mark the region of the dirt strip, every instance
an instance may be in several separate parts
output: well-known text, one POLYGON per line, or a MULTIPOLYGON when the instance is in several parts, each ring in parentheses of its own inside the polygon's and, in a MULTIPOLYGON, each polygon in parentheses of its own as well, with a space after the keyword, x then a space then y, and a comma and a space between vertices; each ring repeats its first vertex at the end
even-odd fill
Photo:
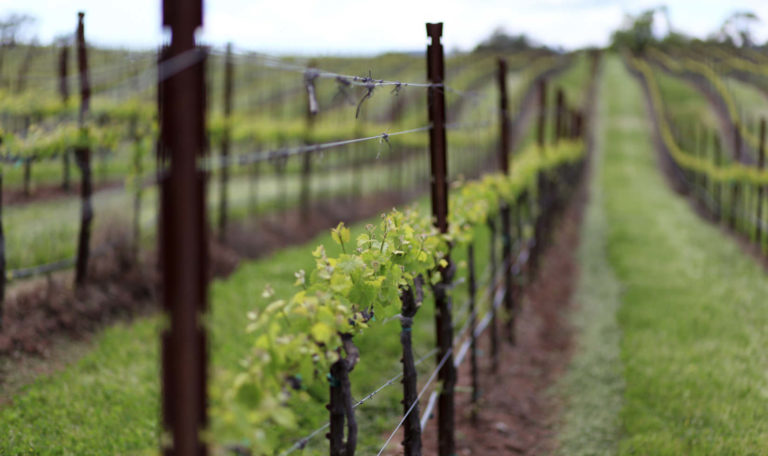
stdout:
MULTIPOLYGON (((69 190, 65 190, 60 184, 34 184, 29 194, 26 194, 22 187, 16 186, 3 188, 2 203, 7 206, 13 206, 30 204, 70 198, 71 199, 79 199, 80 191, 79 177, 71 183, 69 190)), ((103 191, 121 189, 124 185, 124 179, 119 179, 105 180, 97 179, 93 186, 93 190, 95 193, 103 191)))
MULTIPOLYGON (((521 311, 517 318, 517 344, 512 346, 505 344, 501 353, 499 373, 491 373, 489 331, 485 332, 481 340, 480 374, 481 394, 477 422, 471 422, 471 382, 469 362, 463 363, 459 370, 456 400, 456 446, 458 455, 548 454, 553 448, 555 427, 559 405, 548 392, 567 367, 571 352, 572 332, 568 319, 571 300, 578 278, 578 265, 576 255, 583 210, 587 199, 583 184, 557 225, 552 244, 544 254, 537 279, 526 286, 522 299, 521 311)), ((423 433, 424 454, 436 454, 436 424, 433 418, 423 433)))

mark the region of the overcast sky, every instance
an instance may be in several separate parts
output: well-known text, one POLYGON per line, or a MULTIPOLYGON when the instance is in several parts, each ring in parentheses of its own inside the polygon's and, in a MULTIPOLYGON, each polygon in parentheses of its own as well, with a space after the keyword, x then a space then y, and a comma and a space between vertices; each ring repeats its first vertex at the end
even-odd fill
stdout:
MULTIPOLYGON (((231 40, 240 48, 274 53, 329 54, 366 54, 392 50, 422 50, 426 42, 424 22, 441 21, 445 23, 443 44, 449 49, 470 49, 499 25, 513 33, 523 32, 539 42, 568 49, 607 43, 611 32, 621 24, 625 13, 635 14, 645 9, 660 5, 658 0, 448 0, 433 1, 411 0, 366 1, 339 0, 210 0, 205 3, 205 23, 202 37, 207 43, 221 44, 231 40)), ((88 40, 96 44, 137 48, 155 47, 162 40, 160 0, 0 0, 0 15, 13 12, 28 13, 38 19, 31 31, 44 43, 58 35, 75 30, 77 10, 86 11, 86 35, 88 40)), ((726 17, 736 10, 752 10, 763 20, 768 21, 768 0, 672 0, 667 2, 673 27, 686 33, 702 37, 717 29, 726 17)), ((768 39, 768 26, 763 21, 752 29, 761 42, 768 39)))

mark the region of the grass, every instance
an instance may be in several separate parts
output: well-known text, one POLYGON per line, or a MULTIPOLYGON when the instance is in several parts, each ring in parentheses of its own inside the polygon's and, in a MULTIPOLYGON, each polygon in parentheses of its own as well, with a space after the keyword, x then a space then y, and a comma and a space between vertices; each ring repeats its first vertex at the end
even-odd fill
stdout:
MULTIPOLYGON (((620 426, 619 415, 623 401, 624 382, 620 350, 621 330, 618 323, 617 312, 620 306, 621 286, 607 258, 606 236, 608 229, 604 205, 605 191, 599 179, 593 178, 589 190, 590 201, 583 222, 578 253, 580 273, 575 299, 578 307, 571 316, 571 322, 577 333, 575 352, 567 373, 556 386, 556 394, 567 402, 557 436, 559 454, 563 456, 590 456, 615 455, 618 447, 620 426)), ((603 83, 601 89, 595 149, 593 153, 592 176, 600 176, 603 171, 602 156, 605 152, 603 137, 607 90, 603 83)))
POLYGON ((653 68, 662 95, 668 110, 670 118, 680 123, 680 128, 688 128, 693 122, 702 123, 709 129, 717 128, 718 123, 717 118, 712 110, 706 97, 682 77, 673 75, 664 71, 658 67, 653 68))
MULTIPOLYGON (((158 331, 161 324, 159 317, 149 317, 107 328, 95 337, 91 349, 81 359, 56 374, 42 376, 22 389, 13 399, 13 403, 0 411, 0 454, 78 455, 85 454, 136 454, 153 453, 158 441, 159 409, 158 331)), ((245 332, 245 315, 248 310, 264 304, 259 295, 268 282, 280 296, 293 291, 293 272, 301 268, 309 269, 313 261, 310 252, 319 243, 332 245, 329 234, 324 234, 308 244, 283 250, 266 259, 245 264, 226 280, 217 281, 212 285, 210 325, 211 330, 212 384, 216 388, 226 387, 224 372, 235 368, 248 349, 251 339, 245 332)), ((353 397, 360 398, 400 370, 399 325, 394 321, 373 328, 356 340, 362 355, 361 363, 352 373, 353 397)), ((398 382, 358 410, 361 431, 360 454, 370 454, 383 442, 382 435, 394 426, 400 413, 400 391, 398 382)), ((302 410, 302 430, 288 433, 276 428, 268 431, 280 433, 287 446, 328 418, 324 406, 328 389, 321 380, 316 387, 317 399, 309 404, 294 404, 302 410)), ((414 342, 417 358, 434 346, 432 303, 427 301, 417 316, 414 332, 414 342)), ((247 437, 235 429, 224 429, 213 416, 216 442, 238 441, 247 437)), ((486 265, 487 231, 480 228, 476 247, 479 271, 486 265)), ((312 455, 325 453, 326 441, 320 435, 313 443, 312 455)), ((465 290, 463 285, 456 288, 456 308, 460 307, 465 290)), ((434 359, 419 366, 424 371, 432 370, 434 359)), ((466 252, 458 251, 454 256, 456 261, 462 262, 466 252)), ((362 223, 354 228, 360 232, 362 223)))
POLYGON ((605 78, 606 111, 605 144, 598 186, 602 188, 606 225, 607 259, 623 289, 618 319, 622 337, 619 345, 625 385, 620 420, 618 455, 763 455, 768 445, 768 356, 763 348, 768 344, 768 309, 764 306, 768 285, 765 270, 716 227, 702 221, 682 199, 673 194, 658 170, 639 87, 630 77, 616 58, 608 60, 605 78))
MULTIPOLYGON (((80 198, 72 197, 4 208, 3 218, 6 240, 6 256, 9 269, 22 268, 50 262, 74 256, 80 222, 80 198)), ((280 179, 273 176, 262 176, 256 182, 247 177, 232 176, 229 185, 229 207, 231 219, 242 219, 297 206, 300 190, 300 176, 293 174, 280 179)), ((394 190, 399 165, 382 163, 378 165, 362 167, 358 177, 349 169, 341 169, 328 173, 317 173, 311 178, 311 201, 324 200, 350 194, 355 191, 357 195, 370 195, 386 189, 394 190), (360 186, 354 185, 356 179, 360 186)), ((112 189, 96 193, 94 197, 94 222, 97 232, 101 226, 130 226, 133 209, 133 195, 121 189, 112 189)), ((157 211, 156 189, 152 187, 144 192, 141 219, 146 237, 152 238, 155 228, 155 215, 157 211)), ((216 179, 209 181, 209 200, 210 220, 216 222, 218 215, 219 184, 216 179)), ((412 185, 410 179, 422 178, 411 172, 401 177, 403 185, 412 185)), ((387 147, 373 144, 362 152, 376 154, 376 147, 387 147)), ((425 162, 418 170, 422 171, 427 168, 425 162)), ((427 158, 425 154, 410 161, 416 162, 418 158, 427 158)), ((94 248, 98 248, 98 241, 93 241, 94 248)), ((477 165, 468 162, 467 166, 477 165)))

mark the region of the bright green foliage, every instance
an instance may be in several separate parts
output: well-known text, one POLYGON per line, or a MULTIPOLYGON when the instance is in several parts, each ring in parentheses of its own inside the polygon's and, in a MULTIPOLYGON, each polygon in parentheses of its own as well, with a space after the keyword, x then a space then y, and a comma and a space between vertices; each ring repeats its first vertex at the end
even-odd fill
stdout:
POLYGON ((550 170, 566 163, 572 163, 581 159, 583 155, 583 145, 581 141, 561 141, 558 145, 545 147, 542 151, 538 146, 529 147, 514 157, 512 173, 508 176, 498 173, 485 175, 479 180, 460 184, 451 194, 449 213, 449 221, 452 239, 468 242, 467 236, 472 226, 476 226, 497 215, 501 202, 513 202, 525 189, 533 189, 539 170, 550 170))
POLYGON ((38 125, 32 125, 24 137, 6 133, 2 135, 3 142, 0 146, 0 153, 21 158, 47 158, 67 150, 80 147, 103 148, 107 149, 114 148, 119 139, 119 131, 114 127, 89 127, 81 128, 72 123, 58 125, 54 131, 47 131, 38 125))
MULTIPOLYGON (((247 331, 255 336, 253 348, 243 364, 243 371, 234 378, 234 387, 224 399, 225 411, 220 412, 225 419, 247 416, 256 434, 254 438, 260 447, 269 446, 268 436, 260 431, 267 422, 290 428, 296 424, 293 412, 283 405, 288 398, 285 378, 290 375, 303 383, 317 377, 319 372, 327 372, 331 364, 339 358, 337 347, 341 346, 340 334, 355 334, 367 327, 369 321, 386 319, 399 312, 399 289, 413 282, 414 275, 429 273, 447 250, 445 242, 426 217, 413 210, 402 212, 396 210, 385 215, 377 226, 370 225, 352 243, 349 229, 340 223, 332 232, 332 240, 341 246, 343 253, 331 258, 322 245, 314 249, 315 268, 307 274, 303 270, 296 273, 296 284, 301 290, 288 299, 277 299, 262 310, 250 312, 247 331), (237 407, 244 407, 248 413, 241 413, 237 407)), ((303 386, 296 394, 308 394, 303 386)), ((271 290, 266 290, 264 296, 271 297, 271 290)))
POLYGON ((725 82, 714 70, 710 65, 690 58, 675 59, 655 48, 651 48, 649 53, 662 62, 665 67, 677 74, 683 74, 687 71, 697 75, 706 80, 724 103, 729 117, 736 125, 740 131, 742 136, 752 148, 757 149, 759 146, 759 138, 747 129, 738 109, 734 98, 725 82))
POLYGON ((445 267, 450 248, 471 241, 474 226, 482 225, 495 214, 501 201, 512 201, 524 190, 534 191, 532 187, 539 172, 548 172, 563 164, 579 160, 584 153, 581 141, 563 141, 557 146, 542 151, 535 147, 528 148, 516 157, 511 175, 496 174, 462 185, 452 193, 450 212, 451 232, 442 236, 433 225, 431 219, 414 210, 401 211, 395 210, 383 215, 379 225, 370 225, 352 242, 350 230, 341 223, 331 231, 332 240, 341 247, 341 254, 330 256, 323 244, 314 249, 315 267, 308 273, 302 269, 295 274, 298 291, 290 298, 274 299, 274 292, 268 287, 262 295, 272 301, 263 309, 249 312, 247 330, 254 338, 251 350, 242 364, 242 370, 234 376, 232 388, 224 392, 219 413, 229 426, 245 420, 252 430, 251 441, 259 454, 270 454, 276 444, 264 430, 273 425, 290 428, 296 425, 297 419, 286 404, 291 395, 308 396, 311 385, 323 380, 323 375, 339 357, 342 334, 358 334, 370 325, 399 314, 399 290, 412 284, 417 275, 428 276, 433 283, 439 280, 438 266, 445 267), (286 383, 290 377, 299 386, 297 391, 290 391, 286 383))

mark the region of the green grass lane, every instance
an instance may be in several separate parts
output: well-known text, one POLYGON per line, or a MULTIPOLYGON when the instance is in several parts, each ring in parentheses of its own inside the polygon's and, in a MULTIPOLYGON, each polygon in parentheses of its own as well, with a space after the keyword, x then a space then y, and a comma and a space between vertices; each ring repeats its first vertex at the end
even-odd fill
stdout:
POLYGON ((745 82, 732 77, 728 77, 723 80, 733 98, 741 117, 746 124, 753 132, 757 136, 757 124, 759 117, 764 117, 768 115, 768 99, 767 94, 759 89, 756 85, 745 82))
POLYGON ((681 123, 681 128, 687 128, 692 122, 702 123, 711 129, 717 128, 718 120, 706 97, 689 82, 681 76, 671 74, 663 70, 658 66, 652 66, 655 75, 669 115, 672 119, 681 123))
POLYGON ((768 283, 765 270, 741 250, 737 243, 697 216, 685 200, 675 195, 659 173, 641 90, 617 58, 609 58, 604 76, 605 128, 603 162, 596 177, 604 202, 608 261, 622 286, 621 304, 618 320, 622 336, 620 345, 625 385, 618 453, 629 455, 761 455, 768 446, 768 357, 764 348, 768 343, 768 309, 765 305, 768 283))
POLYGON ((575 350, 568 371, 556 386, 555 392, 558 397, 566 399, 557 436, 558 456, 607 456, 616 454, 620 435, 620 424, 619 415, 623 401, 624 382, 620 348, 621 334, 617 314, 620 304, 621 286, 607 258, 607 235, 608 229, 605 210, 605 191, 599 178, 603 171, 604 140, 607 97, 605 84, 600 84, 600 90, 591 174, 592 178, 589 185, 589 201, 581 229, 581 237, 577 255, 580 271, 575 297, 577 305, 571 316, 571 322, 576 332, 575 350))

